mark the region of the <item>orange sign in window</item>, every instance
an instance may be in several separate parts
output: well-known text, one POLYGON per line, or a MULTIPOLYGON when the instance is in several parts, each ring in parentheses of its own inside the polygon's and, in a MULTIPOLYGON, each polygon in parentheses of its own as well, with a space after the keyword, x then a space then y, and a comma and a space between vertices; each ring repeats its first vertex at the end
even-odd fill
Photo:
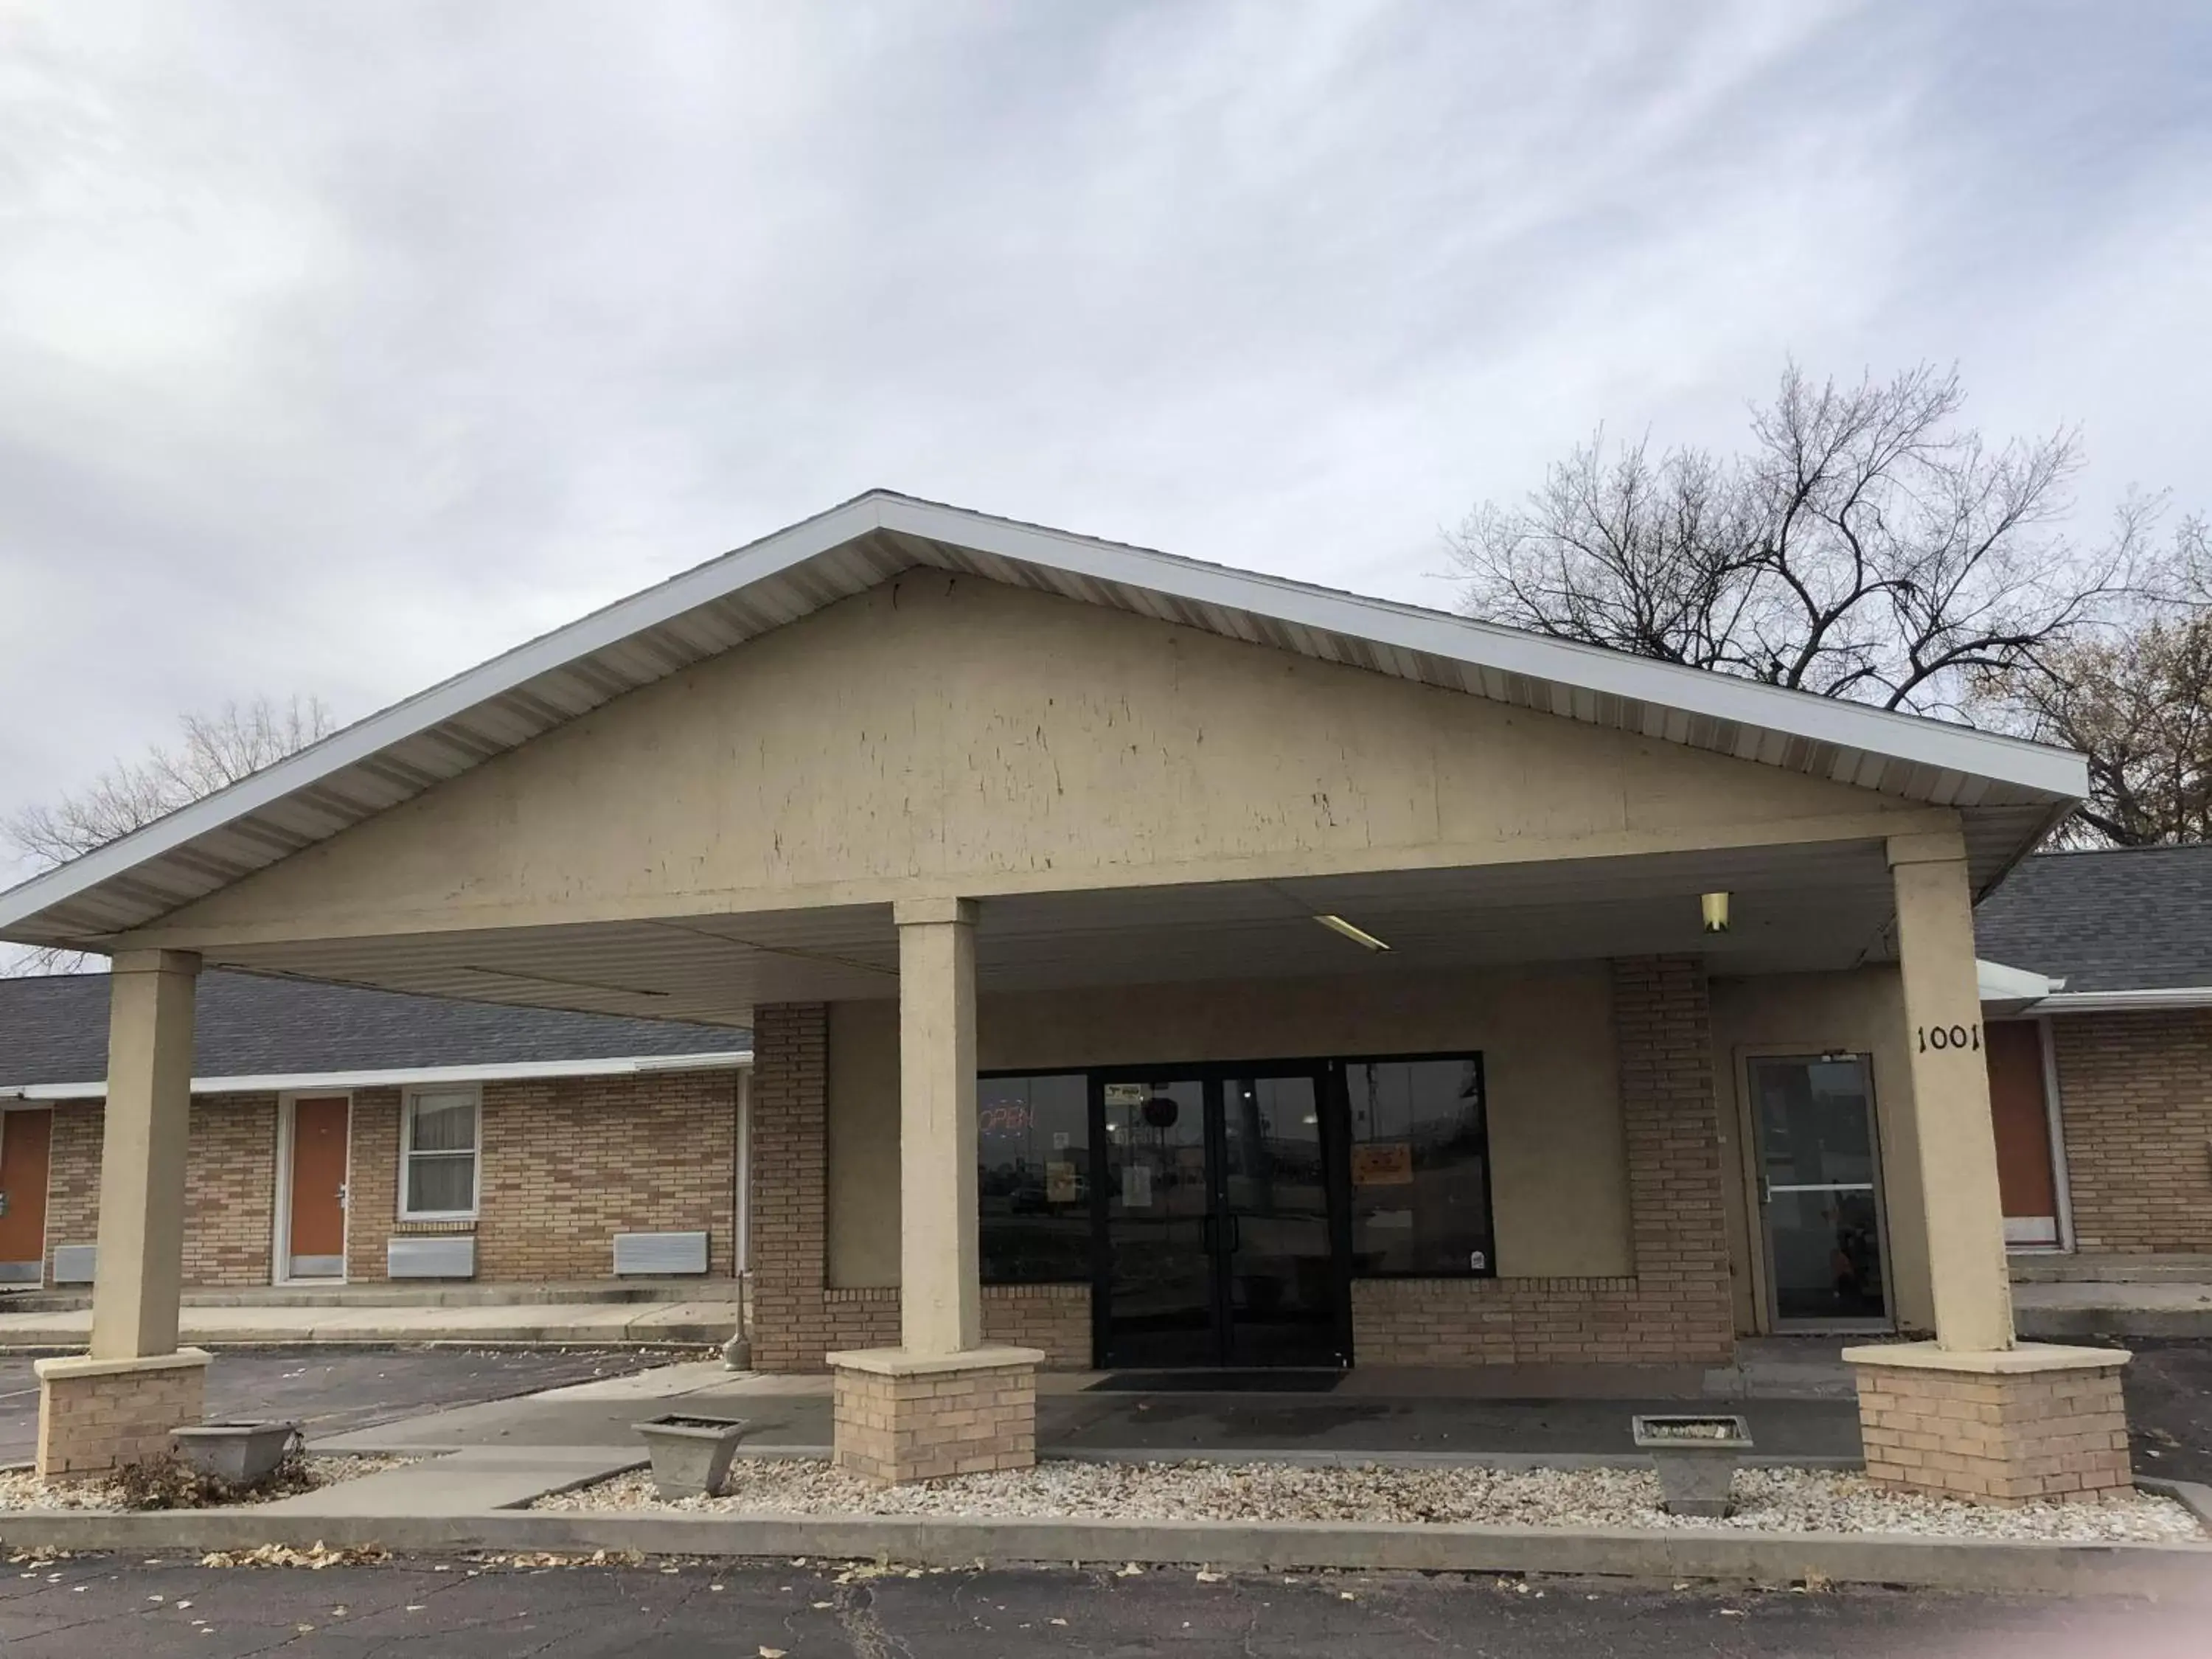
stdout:
POLYGON ((1414 1178, 1411 1145, 1404 1142, 1376 1143, 1356 1145, 1351 1148, 1351 1170, 1353 1185, 1359 1187, 1411 1184, 1414 1178))

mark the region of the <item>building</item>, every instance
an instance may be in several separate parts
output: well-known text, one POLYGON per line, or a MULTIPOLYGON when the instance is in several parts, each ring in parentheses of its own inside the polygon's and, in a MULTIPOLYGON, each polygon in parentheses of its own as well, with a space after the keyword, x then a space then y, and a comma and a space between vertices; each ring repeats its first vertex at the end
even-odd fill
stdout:
MULTIPOLYGON (((421 1279, 534 1281, 684 1273, 732 1277, 742 1267, 742 1105, 747 1034, 725 1028, 445 1000, 213 970, 201 975, 185 1165, 181 1282, 199 1290, 421 1279)), ((0 1285, 89 1285, 94 1278, 108 1032, 108 976, 92 974, 0 981, 0 1285)))
POLYGON ((2028 859, 1976 913, 1980 954, 2013 974, 1992 987, 1990 1060, 2007 1236, 2014 1248, 2128 1255, 2212 1253, 2212 845, 2050 853, 2028 859))
POLYGON ((204 967, 343 980, 392 990, 750 1028, 751 1301, 757 1361, 835 1372, 837 1457, 886 1480, 1028 1460, 1036 1365, 1723 1361, 1741 1328, 1934 1334, 1860 1351, 1869 1467, 1883 1478, 2002 1499, 2124 1483, 2117 1354, 2014 1342, 1971 907, 2075 806, 2086 781, 2075 755, 877 492, 737 551, 492 660, 0 899, 0 938, 100 950, 115 958, 106 1163, 91 1356, 47 1363, 47 1467, 68 1466, 82 1400, 147 1429, 197 1409, 195 1360, 175 1352, 177 1212, 195 979, 204 967))

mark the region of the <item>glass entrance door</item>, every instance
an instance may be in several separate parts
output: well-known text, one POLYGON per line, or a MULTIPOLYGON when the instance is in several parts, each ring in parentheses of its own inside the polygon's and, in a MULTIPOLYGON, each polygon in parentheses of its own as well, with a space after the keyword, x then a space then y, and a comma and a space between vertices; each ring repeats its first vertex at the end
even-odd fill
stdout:
POLYGON ((1246 1073, 1104 1079, 1097 1108, 1104 1158, 1105 1234, 1098 1288, 1103 1296, 1101 1362, 1110 1367, 1331 1366, 1344 1363, 1344 1291, 1333 1215, 1322 1071, 1246 1073))
POLYGON ((1777 1328, 1889 1328, 1893 1320, 1887 1291, 1875 1118, 1869 1068, 1863 1056, 1752 1060, 1748 1068, 1758 1139, 1760 1212, 1764 1222, 1771 1313, 1777 1328))
POLYGON ((1320 1079, 1316 1075, 1226 1078, 1221 1080, 1221 1246, 1228 1340, 1223 1364, 1255 1366, 1328 1366, 1342 1363, 1338 1324, 1340 1277, 1333 1243, 1327 1162, 1324 1158, 1320 1079))
POLYGON ((1218 1364, 1218 1296, 1212 1248, 1216 1234, 1207 1157, 1208 1084, 1194 1078, 1108 1081, 1103 1087, 1106 1215, 1104 1364, 1139 1368, 1218 1364))

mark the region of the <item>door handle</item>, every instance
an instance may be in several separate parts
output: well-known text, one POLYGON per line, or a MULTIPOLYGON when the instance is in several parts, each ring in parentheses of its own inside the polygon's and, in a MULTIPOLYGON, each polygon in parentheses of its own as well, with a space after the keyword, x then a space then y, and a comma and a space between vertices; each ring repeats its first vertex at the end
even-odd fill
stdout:
POLYGON ((1771 1195, 1770 1178, 1763 1173, 1759 1178, 1759 1203, 1762 1208, 1770 1206, 1771 1195))

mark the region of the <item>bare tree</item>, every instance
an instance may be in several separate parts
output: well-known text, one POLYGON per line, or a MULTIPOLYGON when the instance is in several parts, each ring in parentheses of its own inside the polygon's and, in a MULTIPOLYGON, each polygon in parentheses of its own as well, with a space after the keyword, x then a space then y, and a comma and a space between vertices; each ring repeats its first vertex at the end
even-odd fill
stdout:
POLYGON ((2130 846, 2212 841, 2212 537, 2203 520, 2186 520, 2134 604, 2110 630, 2058 647, 2045 672, 1995 672, 1983 677, 1977 688, 1978 707, 2032 736, 2080 750, 2089 758, 2091 798, 2069 829, 2073 839, 2130 846))
POLYGON ((2049 675, 2062 648, 2083 637, 2130 591, 2150 508, 2132 504, 2107 545, 2084 550, 2062 532, 2079 446, 2073 432, 1992 446, 1957 422, 1965 398, 1956 374, 1923 365, 1885 382, 1814 383, 1791 364, 1771 404, 1752 410, 1749 447, 1726 458, 1689 447, 1654 454, 1649 441, 1609 447, 1602 432, 1555 465, 1522 507, 1480 507, 1453 539, 1471 614, 1550 635, 1893 709, 1960 717, 1978 678, 1992 673, 2049 675))
MULTIPOLYGON (((336 726, 320 698, 295 696, 281 706, 264 696, 246 704, 228 703, 214 714, 187 714, 180 717, 181 741, 173 745, 154 744, 139 758, 118 760, 81 790, 64 793, 51 804, 33 805, 0 820, 0 832, 20 854, 41 868, 57 867, 231 784, 331 733, 336 726)), ((0 962, 0 973, 32 974, 73 971, 84 963, 83 954, 46 947, 22 953, 11 962, 0 962)))

